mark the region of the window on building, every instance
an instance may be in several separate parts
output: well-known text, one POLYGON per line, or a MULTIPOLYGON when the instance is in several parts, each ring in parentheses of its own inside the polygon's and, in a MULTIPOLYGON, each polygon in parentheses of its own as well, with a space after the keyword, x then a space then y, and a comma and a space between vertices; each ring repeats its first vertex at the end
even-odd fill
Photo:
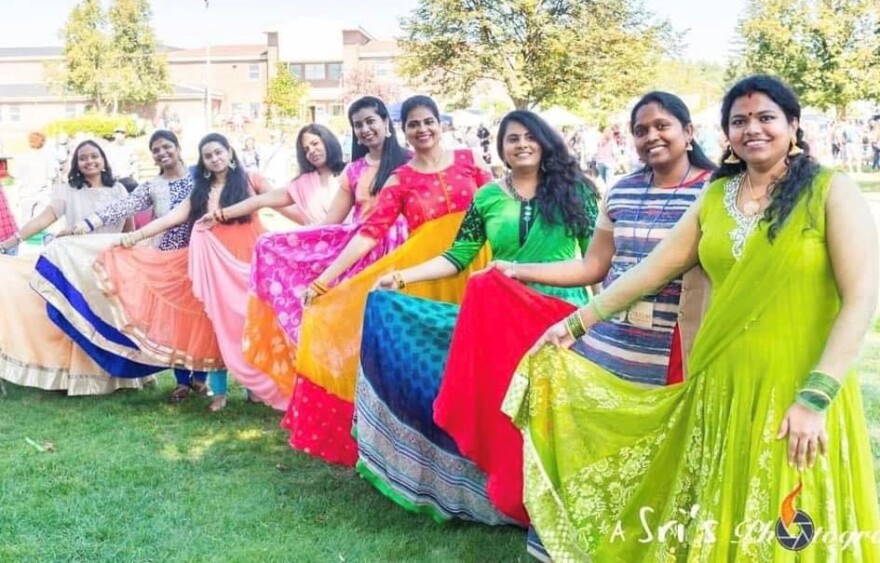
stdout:
POLYGON ((260 77, 260 64, 248 64, 248 78, 251 80, 258 80, 260 77))
POLYGON ((20 111, 20 107, 16 105, 11 105, 13 106, 9 106, 9 110, 8 115, 10 122, 17 122, 21 120, 20 111))
POLYGON ((65 117, 68 118, 72 118, 76 117, 77 111, 76 105, 74 104, 66 104, 65 107, 65 117))
POLYGON ((326 79, 326 69, 325 64, 321 63, 322 64, 304 64, 304 75, 306 80, 322 80, 326 79))
POLYGON ((327 66, 327 79, 337 81, 341 79, 342 75, 342 63, 328 63, 327 66))
POLYGON ((288 63, 288 68, 291 74, 298 80, 303 80, 303 64, 288 63))
POLYGON ((261 104, 258 102, 253 102, 249 104, 249 114, 252 119, 259 119, 261 111, 261 104))
POLYGON ((389 60, 378 60, 373 63, 373 69, 375 77, 388 77, 392 75, 394 70, 393 63, 389 60))
POLYGON ((336 117, 344 115, 344 106, 341 104, 332 104, 330 107, 331 116, 336 117))

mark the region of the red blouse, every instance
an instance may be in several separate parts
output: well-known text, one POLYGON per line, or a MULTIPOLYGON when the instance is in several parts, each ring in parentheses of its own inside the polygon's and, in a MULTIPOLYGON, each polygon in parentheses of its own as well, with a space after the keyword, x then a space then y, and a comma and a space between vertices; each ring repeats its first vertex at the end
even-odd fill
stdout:
POLYGON ((378 240, 383 238, 402 212, 411 233, 427 222, 450 213, 464 211, 469 207, 477 189, 492 179, 491 174, 477 166, 474 161, 473 152, 468 149, 454 151, 454 159, 452 165, 440 172, 426 174, 416 171, 408 164, 399 167, 394 173, 400 182, 396 185, 383 188, 378 197, 373 210, 366 219, 359 232, 366 237, 378 240))

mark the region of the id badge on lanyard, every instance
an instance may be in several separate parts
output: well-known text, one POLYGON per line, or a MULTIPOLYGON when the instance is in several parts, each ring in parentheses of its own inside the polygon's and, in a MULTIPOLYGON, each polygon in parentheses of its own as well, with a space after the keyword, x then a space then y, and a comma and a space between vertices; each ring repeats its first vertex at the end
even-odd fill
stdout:
POLYGON ((653 323, 654 303, 646 301, 640 301, 632 306, 627 310, 620 313, 617 317, 620 322, 627 322, 633 326, 643 329, 653 329, 653 323))

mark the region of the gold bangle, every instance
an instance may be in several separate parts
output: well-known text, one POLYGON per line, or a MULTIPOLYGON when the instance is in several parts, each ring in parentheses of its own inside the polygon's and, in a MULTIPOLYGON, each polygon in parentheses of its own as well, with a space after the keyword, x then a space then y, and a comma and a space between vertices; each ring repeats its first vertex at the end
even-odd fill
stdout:
POLYGON ((392 273, 392 278, 396 283, 398 290, 402 290, 406 288, 407 284, 403 277, 401 273, 397 271, 392 273))
POLYGON ((310 288, 318 295, 324 295, 329 291, 329 287, 316 280, 310 284, 310 288))

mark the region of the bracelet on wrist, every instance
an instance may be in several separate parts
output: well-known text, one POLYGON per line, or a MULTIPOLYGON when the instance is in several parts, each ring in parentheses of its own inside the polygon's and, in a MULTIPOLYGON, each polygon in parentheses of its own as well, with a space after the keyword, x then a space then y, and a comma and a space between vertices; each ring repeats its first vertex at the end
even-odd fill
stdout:
POLYGON ((17 244, 19 244, 23 243, 23 238, 20 232, 21 231, 14 231, 13 236, 17 242, 17 244))
POLYGON ((92 232, 96 229, 95 228, 91 221, 87 218, 83 220, 85 224, 88 229, 88 232, 92 232))
POLYGON ((402 290, 406 288, 407 284, 403 277, 401 273, 397 271, 392 273, 392 278, 395 282, 398 290, 402 290))
POLYGON ((322 283, 315 279, 309 286, 317 295, 322 295, 326 294, 329 290, 328 286, 322 283))
POLYGON ((796 398, 797 403, 814 412, 821 413, 825 412, 830 406, 841 388, 841 382, 834 377, 819 371, 812 371, 807 377, 805 383, 797 393, 796 398))
POLYGON ((586 329, 582 318, 578 309, 576 310, 566 318, 565 325, 572 338, 576 340, 580 338, 586 334, 586 329))

